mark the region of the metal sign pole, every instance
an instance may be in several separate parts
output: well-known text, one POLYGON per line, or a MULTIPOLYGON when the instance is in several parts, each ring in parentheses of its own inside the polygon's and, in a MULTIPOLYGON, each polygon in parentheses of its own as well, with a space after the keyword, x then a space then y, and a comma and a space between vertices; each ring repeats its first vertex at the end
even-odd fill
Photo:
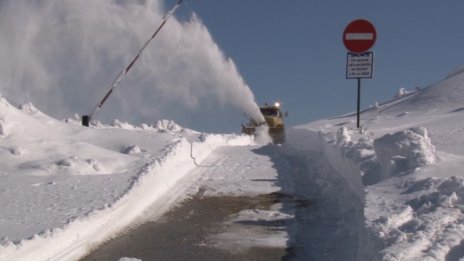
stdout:
POLYGON ((359 130, 360 126, 360 111, 361 89, 361 78, 357 78, 358 85, 357 100, 357 127, 359 130))

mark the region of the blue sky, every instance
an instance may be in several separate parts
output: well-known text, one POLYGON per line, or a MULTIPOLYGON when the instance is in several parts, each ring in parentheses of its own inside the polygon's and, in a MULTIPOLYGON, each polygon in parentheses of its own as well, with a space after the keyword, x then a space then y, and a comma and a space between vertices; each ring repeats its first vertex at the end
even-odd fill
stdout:
MULTIPOLYGON (((187 18, 194 12, 199 16, 225 54, 234 60, 241 74, 252 90, 259 103, 276 100, 281 100, 289 113, 288 124, 295 125, 354 111, 356 107, 356 80, 345 80, 346 51, 342 42, 342 33, 348 23, 359 18, 367 19, 373 23, 377 30, 377 42, 371 50, 375 52, 374 78, 362 80, 362 108, 389 99, 402 87, 412 89, 418 86, 425 87, 434 83, 445 77, 449 72, 464 64, 464 17, 461 13, 464 9, 464 2, 454 0, 445 2, 412 0, 408 1, 369 1, 365 0, 337 1, 280 0, 258 1, 231 0, 227 1, 209 0, 185 0, 177 15, 180 19, 187 18)), ((165 3, 170 6, 174 1, 170 0, 165 3)))
MULTIPOLYGON (((280 100, 289 114, 288 127, 355 111, 356 107, 357 81, 345 79, 346 51, 342 41, 342 33, 349 22, 360 18, 370 20, 377 29, 377 42, 371 50, 375 52, 374 78, 362 80, 362 108, 392 98, 399 88, 425 87, 441 80, 451 71, 464 65, 464 1, 456 0, 441 2, 426 0, 393 1, 343 0, 333 1, 287 0, 254 1, 234 0, 184 0, 174 19, 170 20, 98 114, 93 119, 109 122, 117 118, 134 124, 151 123, 161 119, 171 119, 185 127, 200 131, 228 133, 240 131, 240 124, 246 121, 242 114, 258 113, 248 90, 242 84, 242 77, 249 86, 259 104, 280 100), (234 66, 224 59, 216 43, 226 56, 233 59, 241 77, 237 74, 234 66), (195 19, 191 19, 193 13, 197 14, 208 31, 195 19)), ((164 3, 167 10, 178 0, 112 0, 106 1, 84 0, 49 0, 40 2, 24 0, 0 0, 0 31, 4 37, 0 41, 0 93, 15 105, 31 101, 37 108, 58 119, 89 114, 104 95, 115 76, 130 62, 165 14, 159 4, 164 3)))

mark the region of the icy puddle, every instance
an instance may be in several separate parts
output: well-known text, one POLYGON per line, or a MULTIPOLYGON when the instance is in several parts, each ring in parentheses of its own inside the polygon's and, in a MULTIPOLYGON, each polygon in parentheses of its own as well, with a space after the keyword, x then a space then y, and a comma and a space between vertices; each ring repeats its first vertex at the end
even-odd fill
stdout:
MULTIPOLYGON (((286 247, 287 231, 293 217, 291 215, 275 211, 283 201, 292 199, 284 194, 273 193, 254 197, 202 197, 198 195, 170 211, 158 221, 145 223, 100 247, 97 251, 86 257, 81 261, 100 260, 117 260, 122 257, 132 257, 144 260, 281 260, 287 254, 286 247)), ((306 206, 310 204, 301 204, 306 206)))

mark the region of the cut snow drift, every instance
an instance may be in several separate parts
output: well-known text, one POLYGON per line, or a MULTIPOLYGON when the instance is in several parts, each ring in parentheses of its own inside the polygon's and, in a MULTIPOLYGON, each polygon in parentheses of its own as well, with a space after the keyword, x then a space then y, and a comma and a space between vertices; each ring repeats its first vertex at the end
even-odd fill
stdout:
POLYGON ((378 159, 385 173, 385 177, 391 175, 395 175, 415 170, 417 168, 435 162, 436 158, 435 154, 435 147, 431 144, 431 140, 428 136, 427 129, 423 127, 416 127, 418 128, 413 128, 393 134, 388 134, 378 139, 374 140, 373 146, 378 159))
POLYGON ((183 128, 179 125, 174 122, 175 121, 167 120, 159 120, 154 124, 154 128, 158 129, 159 131, 166 132, 178 132, 183 130, 183 128))

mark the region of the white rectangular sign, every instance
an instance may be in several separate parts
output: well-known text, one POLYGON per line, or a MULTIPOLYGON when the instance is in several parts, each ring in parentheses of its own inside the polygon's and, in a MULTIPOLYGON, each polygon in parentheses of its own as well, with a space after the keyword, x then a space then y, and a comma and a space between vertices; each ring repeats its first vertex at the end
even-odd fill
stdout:
POLYGON ((361 54, 351 53, 347 53, 346 77, 347 79, 362 78, 372 78, 373 72, 373 52, 366 52, 361 54))
POLYGON ((374 34, 372 33, 348 33, 345 35, 345 39, 348 40, 373 40, 374 38, 374 34))

